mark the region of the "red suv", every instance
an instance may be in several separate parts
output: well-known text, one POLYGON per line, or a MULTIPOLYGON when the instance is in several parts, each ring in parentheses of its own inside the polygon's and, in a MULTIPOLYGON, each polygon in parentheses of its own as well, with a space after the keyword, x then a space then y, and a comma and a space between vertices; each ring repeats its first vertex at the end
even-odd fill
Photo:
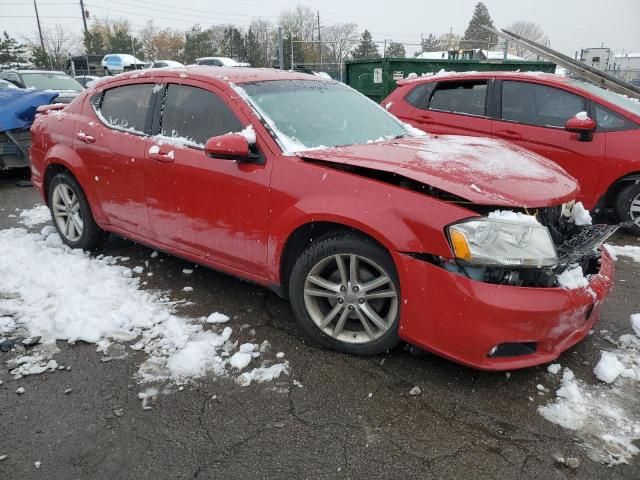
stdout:
POLYGON ((580 189, 577 199, 601 217, 618 222, 634 221, 635 225, 629 230, 640 236, 640 102, 587 83, 555 75, 538 73, 490 72, 486 73, 446 73, 399 81, 399 87, 383 102, 393 114, 419 128, 435 134, 456 134, 502 138, 555 161, 579 181, 580 189))
POLYGON ((369 354, 384 352, 402 339, 462 363, 484 369, 518 368, 549 361, 584 337, 595 322, 610 289, 613 271, 610 257, 597 247, 616 227, 583 224, 571 211, 578 184, 551 161, 504 142, 463 137, 431 138, 403 124, 366 97, 339 83, 306 74, 258 69, 191 67, 122 74, 102 81, 67 106, 44 106, 32 129, 32 179, 48 205, 61 238, 71 248, 95 249, 110 231, 164 251, 271 288, 290 298, 297 321, 310 339, 323 346, 346 352, 369 354), (511 163, 505 168, 495 159, 506 159, 511 163))

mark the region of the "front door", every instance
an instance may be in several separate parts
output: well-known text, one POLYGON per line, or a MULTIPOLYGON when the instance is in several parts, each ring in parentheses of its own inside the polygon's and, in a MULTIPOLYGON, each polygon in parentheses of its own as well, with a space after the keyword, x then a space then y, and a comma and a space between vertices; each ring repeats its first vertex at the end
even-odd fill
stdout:
POLYGON ((580 112, 589 112, 590 106, 586 99, 571 92, 545 85, 518 81, 501 81, 501 109, 498 109, 498 117, 493 123, 492 130, 493 136, 507 140, 550 159, 558 164, 579 181, 580 189, 577 200, 582 201, 587 208, 593 208, 596 201, 595 190, 602 173, 603 162, 606 155, 606 135, 596 131, 590 141, 580 141, 578 134, 569 132, 564 129, 565 122, 580 112))
MULTIPOLYGON (((244 164, 233 161, 206 157, 202 147, 210 137, 241 131, 249 122, 235 113, 232 105, 228 104, 206 84, 185 80, 182 84, 169 83, 163 93, 162 107, 157 129, 159 135, 151 137, 147 146, 145 165, 148 210, 152 227, 158 240, 234 268, 255 273, 261 272, 265 268, 267 251, 269 183, 271 165, 268 160, 260 163, 244 164)), ((258 137, 258 144, 253 147, 259 151, 262 147, 258 137)))
POLYGON ((108 89, 102 94, 97 94, 90 102, 85 102, 83 116, 76 122, 74 148, 90 171, 90 177, 104 213, 109 224, 146 237, 152 236, 147 213, 144 172, 144 155, 147 138, 150 107, 154 84, 132 84, 108 89))

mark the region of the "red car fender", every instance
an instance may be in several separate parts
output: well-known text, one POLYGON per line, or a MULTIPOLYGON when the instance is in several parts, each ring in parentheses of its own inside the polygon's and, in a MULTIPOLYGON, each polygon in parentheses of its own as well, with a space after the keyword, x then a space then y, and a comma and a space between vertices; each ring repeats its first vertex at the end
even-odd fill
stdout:
MULTIPOLYGON (((93 180, 85 165, 80 158, 72 148, 62 143, 58 143, 48 150, 44 158, 43 181, 47 178, 49 168, 55 165, 60 165, 68 169, 78 182, 86 196, 93 214, 98 224, 103 226, 106 222, 106 218, 101 208, 100 203, 95 195, 95 190, 88 187, 93 180)), ((43 185, 43 193, 47 185, 43 185)), ((44 199, 48 204, 48 197, 44 199)))

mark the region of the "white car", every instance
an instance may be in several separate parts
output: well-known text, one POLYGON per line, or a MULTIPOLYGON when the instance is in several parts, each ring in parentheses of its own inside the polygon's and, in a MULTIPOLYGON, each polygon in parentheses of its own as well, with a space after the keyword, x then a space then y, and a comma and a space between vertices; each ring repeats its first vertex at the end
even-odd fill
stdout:
POLYGON ((167 68, 182 67, 185 65, 180 62, 172 60, 156 60, 152 62, 152 67, 150 68, 167 68))
POLYGON ((245 62, 238 62, 230 58, 226 57, 204 57, 200 58, 197 58, 195 64, 198 65, 220 66, 229 67, 250 67, 251 65, 245 62))
POLYGON ((143 61, 129 54, 108 54, 103 57, 101 64, 103 68, 105 75, 110 75, 125 72, 123 71, 143 69, 151 67, 151 63, 143 61))

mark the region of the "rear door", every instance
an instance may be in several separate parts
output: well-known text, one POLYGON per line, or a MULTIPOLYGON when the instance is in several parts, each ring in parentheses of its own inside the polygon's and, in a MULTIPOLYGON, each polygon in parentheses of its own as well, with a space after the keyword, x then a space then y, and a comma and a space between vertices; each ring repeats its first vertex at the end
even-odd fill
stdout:
POLYGON ((437 134, 454 134, 474 136, 491 136, 491 121, 488 115, 488 102, 490 86, 493 81, 486 79, 462 80, 447 80, 439 82, 432 90, 422 97, 420 102, 413 113, 414 122, 417 127, 429 132, 437 134))
POLYGON ((154 83, 139 83, 114 87, 95 95, 90 102, 85 102, 82 117, 77 121, 74 142, 74 148, 90 171, 95 190, 109 223, 124 230, 148 237, 152 236, 147 213, 143 162, 148 134, 150 130, 151 114, 150 106, 154 95, 154 83))
POLYGON ((596 131, 590 141, 580 141, 578 134, 569 132, 564 129, 565 122, 580 112, 585 111, 590 114, 591 104, 586 98, 563 89, 541 84, 521 81, 505 80, 496 83, 499 90, 496 115, 492 128, 493 136, 510 141, 550 159, 557 163, 578 180, 580 185, 579 199, 589 208, 593 208, 597 200, 594 195, 601 176, 606 153, 606 138, 604 133, 596 131))
MULTIPOLYGON (((206 157, 203 146, 210 137, 243 130, 250 121, 235 110, 222 93, 211 90, 212 86, 193 80, 183 80, 181 84, 169 83, 163 95, 161 112, 155 132, 160 133, 149 140, 146 151, 145 169, 147 182, 147 201, 150 220, 157 239, 162 242, 232 267, 254 273, 262 272, 266 263, 270 162, 246 163, 206 157)), ((263 151, 263 146, 258 137, 257 152, 263 151)))

